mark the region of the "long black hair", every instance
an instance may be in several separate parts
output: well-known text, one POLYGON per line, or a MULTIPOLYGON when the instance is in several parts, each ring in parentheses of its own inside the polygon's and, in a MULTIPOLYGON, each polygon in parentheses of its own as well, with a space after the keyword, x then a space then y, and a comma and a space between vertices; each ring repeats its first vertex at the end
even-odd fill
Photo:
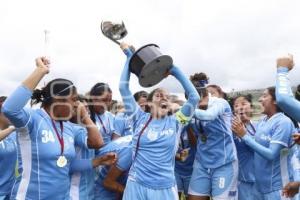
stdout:
POLYGON ((89 104, 90 116, 92 120, 94 123, 96 122, 95 117, 96 114, 94 108, 94 103, 92 101, 93 97, 98 96, 99 96, 103 95, 106 91, 110 93, 112 93, 112 91, 109 86, 108 84, 100 82, 101 83, 96 83, 91 89, 89 93, 89 104))
MULTIPOLYGON (((273 85, 272 87, 268 87, 267 89, 268 93, 272 96, 272 98, 276 103, 276 89, 273 85)), ((283 112, 279 106, 278 105, 277 103, 276 106, 276 111, 279 112, 283 112)))
POLYGON ((250 104, 252 108, 253 106, 253 100, 252 100, 253 98, 251 94, 239 94, 235 96, 228 99, 228 101, 233 111, 234 109, 234 105, 235 101, 239 98, 243 98, 246 99, 250 104))
POLYGON ((133 94, 135 95, 133 95, 136 102, 138 102, 140 98, 144 97, 145 98, 147 99, 148 95, 148 93, 147 92, 142 90, 143 91, 139 91, 135 93, 133 94))
POLYGON ((76 88, 70 80, 59 78, 51 81, 44 87, 41 89, 35 89, 33 92, 31 99, 31 105, 41 103, 41 107, 45 107, 50 106, 53 102, 54 97, 66 97, 72 95, 75 91, 76 93, 76 88))
MULTIPOLYGON (((276 106, 277 112, 283 112, 286 116, 290 118, 296 128, 300 127, 299 126, 296 120, 291 117, 281 109, 278 105, 277 103, 276 106)), ((274 87, 268 87, 267 89, 269 93, 272 97, 272 99, 276 101, 276 88, 274 87)))

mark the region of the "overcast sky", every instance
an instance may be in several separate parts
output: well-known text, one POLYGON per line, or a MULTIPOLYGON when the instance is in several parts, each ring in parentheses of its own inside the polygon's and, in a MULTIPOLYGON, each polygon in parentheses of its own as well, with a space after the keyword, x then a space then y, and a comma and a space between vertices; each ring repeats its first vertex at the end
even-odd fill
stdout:
MULTIPOLYGON (((44 30, 50 30, 49 41, 49 52, 52 62, 50 74, 42 81, 41 85, 54 78, 63 77, 73 81, 81 93, 88 91, 96 82, 108 82, 114 93, 114 98, 120 99, 118 88, 119 79, 125 58, 119 47, 103 36, 100 30, 100 24, 102 20, 124 20, 129 35, 123 40, 132 44, 137 48, 148 43, 155 43, 159 45, 163 53, 172 56, 174 63, 178 66, 188 75, 198 72, 206 72, 210 78, 210 82, 220 85, 227 91, 268 87, 275 84, 275 61, 277 56, 288 53, 294 54, 296 66, 290 76, 292 84, 300 84, 298 63, 300 63, 300 1, 294 0, 251 0, 247 1, 237 0, 216 1, 198 0, 135 0, 129 1, 105 0, 86 0, 82 1, 70 0, 0 0, 0 95, 8 95, 35 67, 34 58, 45 53, 44 30)), ((172 78, 168 78, 160 84, 174 92, 182 91, 180 85, 172 78)), ((133 92, 142 89, 138 84, 136 77, 132 75, 131 87, 133 92)))

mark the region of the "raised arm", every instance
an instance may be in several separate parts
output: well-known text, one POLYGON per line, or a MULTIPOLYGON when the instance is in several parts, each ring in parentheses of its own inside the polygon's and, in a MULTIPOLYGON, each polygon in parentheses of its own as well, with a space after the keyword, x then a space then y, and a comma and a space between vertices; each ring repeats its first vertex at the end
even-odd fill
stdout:
MULTIPOLYGON (((77 112, 79 115, 80 119, 79 119, 82 124, 86 128, 87 134, 87 147, 90 148, 97 149, 101 148, 104 144, 101 132, 99 132, 99 130, 92 120, 91 119, 87 110, 83 103, 79 102, 78 101, 77 112)), ((84 137, 86 135, 85 132, 83 133, 84 137)), ((80 130, 79 128, 79 132, 80 134, 80 130)))
POLYGON ((36 68, 28 78, 24 80, 21 86, 20 86, 7 98, 2 107, 2 110, 4 114, 17 128, 22 127, 23 127, 28 123, 30 118, 30 114, 25 110, 23 109, 31 97, 32 96, 32 92, 38 84, 41 79, 49 72, 49 61, 44 58, 37 58, 36 61, 36 68))
POLYGON ((300 122, 300 102, 295 99, 292 92, 289 79, 288 76, 288 71, 292 69, 294 65, 293 58, 290 54, 289 56, 280 58, 277 61, 277 66, 276 87, 276 101, 280 108, 291 117, 299 122, 300 122))
POLYGON ((122 43, 120 46, 123 51, 127 57, 127 59, 121 75, 119 86, 119 90, 121 94, 125 108, 125 113, 129 115, 131 115, 137 111, 139 106, 138 105, 134 99, 132 94, 129 88, 130 75, 129 66, 129 62, 132 55, 133 54, 130 49, 129 45, 122 43))
POLYGON ((95 158, 93 159, 74 159, 70 164, 70 173, 76 172, 80 172, 90 170, 97 167, 101 165, 110 165, 114 164, 117 160, 117 156, 114 152, 110 152, 106 154, 95 158))
POLYGON ((268 160, 272 161, 273 160, 279 156, 280 154, 281 149, 285 148, 286 147, 281 144, 277 143, 271 143, 269 147, 265 147, 255 141, 253 137, 252 137, 247 134, 241 139, 246 142, 245 143, 257 153, 261 156, 268 160))
POLYGON ((184 89, 188 97, 188 99, 178 112, 176 114, 177 119, 182 123, 185 124, 190 120, 194 113, 195 109, 197 105, 200 100, 200 97, 197 91, 191 82, 182 72, 178 67, 174 66, 170 69, 170 74, 172 75, 180 82, 184 89))
POLYGON ((218 102, 213 103, 211 107, 210 106, 207 110, 197 109, 195 111, 195 117, 200 120, 208 120, 208 121, 216 119, 219 115, 225 112, 225 104, 222 103, 218 101, 218 102))

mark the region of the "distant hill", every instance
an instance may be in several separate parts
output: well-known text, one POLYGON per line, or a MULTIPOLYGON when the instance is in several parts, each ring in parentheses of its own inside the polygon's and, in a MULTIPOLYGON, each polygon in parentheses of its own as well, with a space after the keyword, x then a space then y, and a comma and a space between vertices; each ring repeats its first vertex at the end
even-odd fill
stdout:
MULTIPOLYGON (((241 94, 243 95, 250 94, 252 95, 253 101, 254 102, 258 101, 259 98, 262 94, 265 89, 265 88, 263 89, 253 89, 247 90, 235 91, 227 93, 229 97, 233 97, 238 95, 241 94)), ((293 92, 297 91, 296 90, 296 86, 293 86, 292 89, 293 92)))
MULTIPOLYGON (((258 101, 259 98, 262 94, 265 89, 265 88, 263 89, 256 89, 248 90, 234 91, 227 93, 228 97, 231 98, 240 95, 245 95, 250 94, 252 95, 253 107, 254 110, 253 115, 253 119, 254 121, 258 120, 261 116, 261 106, 259 102, 258 101)), ((295 85, 294 87, 293 85, 292 90, 295 94, 296 89, 295 85)))

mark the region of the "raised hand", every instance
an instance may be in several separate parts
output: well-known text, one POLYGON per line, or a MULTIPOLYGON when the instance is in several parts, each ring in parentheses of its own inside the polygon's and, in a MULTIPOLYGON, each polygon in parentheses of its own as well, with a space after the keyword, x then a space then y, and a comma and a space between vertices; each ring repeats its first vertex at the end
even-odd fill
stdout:
POLYGON ((50 61, 44 57, 39 57, 35 59, 37 68, 42 70, 45 74, 49 73, 49 67, 50 61))
POLYGON ((279 57, 277 60, 277 68, 280 67, 286 67, 290 70, 292 70, 294 66, 293 55, 291 54, 286 55, 288 56, 279 57))
POLYGON ((114 164, 117 160, 117 154, 112 152, 108 153, 106 155, 102 156, 102 165, 110 165, 114 164))
POLYGON ((232 129, 233 133, 237 135, 239 137, 243 137, 246 133, 246 129, 243 123, 239 117, 237 116, 233 118, 232 123, 232 129))
POLYGON ((111 165, 115 163, 116 163, 117 159, 117 157, 116 153, 110 152, 102 156, 94 158, 93 161, 93 167, 96 167, 100 165, 111 165))
POLYGON ((293 139, 296 144, 300 145, 300 133, 297 133, 293 134, 293 139))

